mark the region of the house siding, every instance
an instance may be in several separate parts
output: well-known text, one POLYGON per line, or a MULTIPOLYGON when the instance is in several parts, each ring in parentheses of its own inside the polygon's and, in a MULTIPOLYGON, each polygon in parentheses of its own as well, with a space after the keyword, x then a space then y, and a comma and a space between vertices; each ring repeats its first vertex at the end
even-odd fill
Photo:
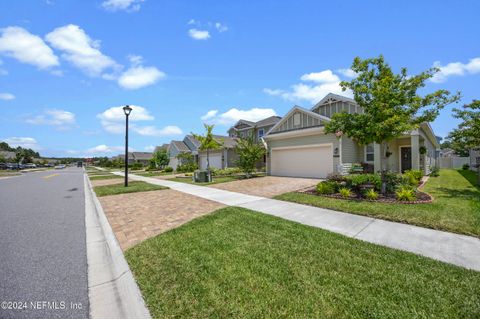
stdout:
POLYGON ((296 111, 290 115, 288 119, 283 123, 273 130, 271 133, 278 133, 288 131, 308 128, 312 127, 323 126, 323 122, 319 119, 300 111, 296 111), (299 115, 300 122, 298 125, 294 125, 294 117, 299 115))
POLYGON ((188 137, 185 137, 183 141, 187 146, 190 150, 195 151, 197 151, 197 148, 188 137))
MULTIPOLYGON (((268 143, 267 169, 267 174, 271 174, 270 167, 271 169, 271 152, 272 148, 281 147, 301 146, 308 145, 322 144, 331 143, 333 147, 332 151, 340 145, 339 140, 335 135, 331 134, 317 134, 313 135, 287 138, 279 140, 269 140, 268 143)), ((334 157, 332 171, 335 172, 339 169, 340 159, 339 157, 334 157)))
POLYGON ((312 111, 321 115, 331 118, 333 114, 342 112, 346 112, 351 114, 356 113, 362 113, 362 108, 352 103, 341 101, 336 101, 338 102, 334 102, 325 104, 319 106, 313 110, 312 111))
POLYGON ((345 136, 341 138, 342 144, 342 163, 357 163, 362 161, 362 159, 359 155, 359 151, 360 147, 356 142, 349 138, 345 136))

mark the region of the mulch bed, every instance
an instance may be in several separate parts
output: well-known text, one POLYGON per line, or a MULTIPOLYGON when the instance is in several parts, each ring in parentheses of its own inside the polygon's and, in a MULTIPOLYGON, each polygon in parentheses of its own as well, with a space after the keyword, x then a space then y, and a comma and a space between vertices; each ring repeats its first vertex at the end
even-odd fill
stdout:
POLYGON ((318 194, 314 186, 309 188, 297 191, 298 193, 302 193, 306 194, 338 199, 347 200, 361 201, 372 202, 385 203, 408 204, 424 204, 433 202, 433 197, 426 193, 419 191, 416 192, 417 198, 415 201, 400 201, 396 199, 394 195, 383 196, 379 194, 379 198, 376 200, 371 200, 361 197, 354 195, 348 198, 343 197, 339 194, 333 194, 329 195, 325 194, 318 194))

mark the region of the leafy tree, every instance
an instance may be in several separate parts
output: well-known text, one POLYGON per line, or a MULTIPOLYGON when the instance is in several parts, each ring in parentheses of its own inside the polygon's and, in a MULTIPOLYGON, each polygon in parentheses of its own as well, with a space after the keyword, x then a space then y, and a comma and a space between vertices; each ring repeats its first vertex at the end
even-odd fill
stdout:
POLYGON ((176 157, 179 161, 179 165, 178 165, 176 170, 179 172, 192 172, 198 168, 197 164, 194 162, 194 158, 192 154, 187 152, 180 152, 176 157))
MULTIPOLYGON (((455 117, 461 119, 462 121, 457 128, 450 133, 449 136, 453 143, 460 143, 467 149, 480 148, 480 100, 474 100, 469 104, 463 105, 463 109, 453 109, 455 117)), ((478 183, 480 186, 480 165, 477 169, 478 175, 478 183)))
POLYGON ((199 149, 202 151, 206 151, 207 155, 207 171, 210 171, 209 152, 212 150, 216 150, 221 148, 223 144, 223 141, 215 138, 212 132, 214 125, 210 125, 204 124, 205 130, 206 130, 205 135, 199 135, 192 133, 193 136, 198 140, 200 144, 199 149))
MULTIPOLYGON (((353 93, 356 103, 363 108, 363 113, 349 114, 345 112, 334 114, 330 122, 326 126, 326 133, 344 134, 355 140, 360 144, 365 145, 375 142, 385 147, 388 142, 403 135, 407 132, 418 128, 421 123, 433 121, 438 115, 440 110, 449 104, 458 101, 460 94, 452 95, 446 90, 440 90, 421 96, 417 91, 425 86, 425 82, 440 70, 435 68, 424 71, 417 75, 407 75, 407 68, 402 68, 399 74, 394 73, 389 64, 385 62, 384 58, 381 54, 379 57, 366 59, 355 58, 351 68, 358 76, 349 82, 343 80, 340 84, 343 90, 350 89, 353 93)), ((380 169, 383 173, 385 159, 382 155, 380 169)), ((381 190, 385 193, 385 182, 381 190)))
POLYGON ((168 165, 169 161, 169 157, 167 152, 166 149, 160 149, 156 151, 155 151, 151 160, 151 166, 157 168, 163 168, 168 165))
POLYGON ((252 174, 255 170, 257 162, 262 159, 265 154, 265 149, 263 145, 255 142, 253 134, 249 134, 246 138, 240 138, 237 140, 236 151, 239 157, 236 163, 241 170, 245 173, 247 178, 250 178, 252 174))
POLYGON ((469 156, 469 148, 468 148, 466 139, 460 134, 456 134, 458 133, 456 131, 452 131, 441 144, 441 148, 444 149, 452 149, 455 153, 456 155, 464 157, 469 156))

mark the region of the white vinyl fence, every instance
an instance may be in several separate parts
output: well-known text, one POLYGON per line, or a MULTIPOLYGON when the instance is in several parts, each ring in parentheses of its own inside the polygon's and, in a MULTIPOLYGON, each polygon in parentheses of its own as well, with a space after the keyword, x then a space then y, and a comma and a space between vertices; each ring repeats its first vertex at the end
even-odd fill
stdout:
POLYGON ((470 158, 468 157, 443 157, 439 159, 440 164, 440 168, 451 168, 456 169, 461 168, 465 164, 469 164, 470 166, 470 158))

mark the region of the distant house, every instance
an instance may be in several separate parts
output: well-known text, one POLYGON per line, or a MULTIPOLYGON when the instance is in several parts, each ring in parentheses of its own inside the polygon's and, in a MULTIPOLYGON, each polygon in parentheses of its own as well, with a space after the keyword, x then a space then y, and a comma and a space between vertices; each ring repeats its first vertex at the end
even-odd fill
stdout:
POLYGON ((155 146, 154 153, 161 150, 167 150, 169 145, 170 144, 163 144, 159 146, 156 146, 156 148, 155 146))
POLYGON ((474 148, 470 150, 470 165, 471 169, 476 169, 479 165, 480 167, 480 147, 478 148, 474 148))
POLYGON ((2 157, 7 161, 11 161, 15 159, 16 158, 16 154, 15 152, 7 151, 0 151, 0 158, 2 158, 2 157))
POLYGON ((244 120, 240 120, 233 126, 228 130, 229 137, 237 137, 244 138, 253 134, 254 138, 257 143, 261 142, 261 138, 263 138, 272 127, 282 119, 278 116, 272 116, 256 122, 244 120))
POLYGON ((153 153, 151 152, 129 152, 128 155, 128 163, 130 164, 139 163, 145 166, 149 164, 153 156, 153 153))
POLYGON ((177 157, 179 154, 184 153, 192 153, 192 150, 183 142, 185 141, 172 140, 168 146, 167 151, 169 155, 169 166, 176 170, 178 166, 182 164, 178 158, 177 157))
MULTIPOLYGON (((230 167, 235 167, 238 156, 235 151, 236 144, 236 138, 228 136, 218 135, 214 135, 214 137, 218 142, 222 144, 221 148, 217 150, 209 150, 209 163, 211 168, 215 168, 222 169, 230 167)), ((207 168, 207 151, 198 151, 198 162, 199 168, 203 170, 207 168)))

